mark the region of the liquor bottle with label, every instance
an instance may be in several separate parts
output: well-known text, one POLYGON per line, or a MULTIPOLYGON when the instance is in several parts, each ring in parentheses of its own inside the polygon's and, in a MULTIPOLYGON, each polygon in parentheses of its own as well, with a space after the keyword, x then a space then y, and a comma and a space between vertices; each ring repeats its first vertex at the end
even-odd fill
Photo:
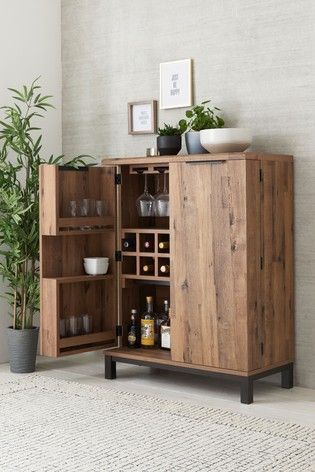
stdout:
POLYGON ((135 251, 136 247, 135 246, 135 240, 131 238, 126 238, 122 240, 122 250, 125 251, 135 251))
POLYGON ((146 275, 153 274, 154 272, 154 263, 148 262, 150 263, 147 263, 143 265, 142 266, 142 272, 146 275))
POLYGON ((153 297, 149 295, 146 299, 147 306, 145 311, 141 317, 141 347, 146 348, 153 348, 155 344, 155 335, 154 331, 155 321, 155 316, 153 310, 153 297))
POLYGON ((144 241, 143 246, 145 250, 146 251, 150 252, 154 252, 154 241, 149 239, 148 239, 144 241))
POLYGON ((170 315, 170 311, 171 309, 169 307, 167 319, 163 321, 160 327, 160 347, 163 349, 171 350, 171 336, 170 315))
POLYGON ((158 314, 157 315, 155 319, 155 341, 158 346, 160 346, 161 342, 160 333, 161 335, 161 330, 160 330, 162 323, 166 321, 168 318, 169 307, 169 303, 168 300, 164 300, 164 308, 162 312, 158 314))
POLYGON ((167 241, 160 241, 158 246, 159 248, 159 252, 169 252, 169 242, 167 241))
POLYGON ((131 314, 130 321, 128 331, 128 340, 127 340, 129 349, 130 348, 135 348, 139 347, 140 343, 140 332, 137 317, 137 312, 136 308, 131 310, 131 314))
POLYGON ((164 264, 160 266, 160 272, 164 275, 168 275, 170 272, 170 266, 168 264, 164 264))

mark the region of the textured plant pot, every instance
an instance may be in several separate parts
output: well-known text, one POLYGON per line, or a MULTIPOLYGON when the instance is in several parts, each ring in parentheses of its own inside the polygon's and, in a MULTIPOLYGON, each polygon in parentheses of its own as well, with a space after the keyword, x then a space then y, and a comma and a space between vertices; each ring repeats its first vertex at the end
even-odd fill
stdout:
POLYGON ((182 142, 181 135, 177 135, 173 136, 158 136, 157 139, 157 147, 160 155, 177 155, 180 150, 181 150, 182 142))
POLYGON ((8 327, 8 336, 9 358, 11 372, 16 373, 30 373, 35 371, 35 367, 37 350, 39 329, 40 328, 36 327, 29 329, 19 330, 8 327))
POLYGON ((200 132, 198 131, 190 131, 185 134, 185 138, 186 146, 188 154, 199 154, 208 153, 208 151, 201 145, 200 138, 200 132))

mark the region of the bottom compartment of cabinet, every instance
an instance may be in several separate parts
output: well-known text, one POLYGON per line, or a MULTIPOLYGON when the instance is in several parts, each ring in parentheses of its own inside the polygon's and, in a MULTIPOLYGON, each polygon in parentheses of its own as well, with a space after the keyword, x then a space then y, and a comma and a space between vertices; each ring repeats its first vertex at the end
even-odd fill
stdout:
POLYGON ((99 277, 85 277, 83 281, 72 282, 70 278, 46 278, 42 280, 43 292, 46 296, 43 300, 43 309, 41 339, 41 354, 55 357, 108 347, 115 346, 116 332, 115 334, 116 316, 114 280, 113 275, 99 277))

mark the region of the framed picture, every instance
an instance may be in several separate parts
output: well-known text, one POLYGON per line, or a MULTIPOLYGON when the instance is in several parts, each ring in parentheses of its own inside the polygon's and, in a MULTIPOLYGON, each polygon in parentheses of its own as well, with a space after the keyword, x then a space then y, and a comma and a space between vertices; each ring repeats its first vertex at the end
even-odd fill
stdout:
POLYGON ((175 61, 162 63, 160 65, 160 108, 165 109, 185 107, 190 107, 192 104, 192 60, 189 59, 175 61))
POLYGON ((146 101, 132 102, 128 103, 128 133, 132 135, 141 134, 152 134, 156 133, 157 129, 157 100, 146 101))

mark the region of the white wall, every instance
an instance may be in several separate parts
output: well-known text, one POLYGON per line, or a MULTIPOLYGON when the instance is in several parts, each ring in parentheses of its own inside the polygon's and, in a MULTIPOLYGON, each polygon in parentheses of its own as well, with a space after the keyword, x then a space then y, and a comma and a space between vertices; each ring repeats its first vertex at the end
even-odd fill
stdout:
MULTIPOLYGON (((10 100, 10 93, 6 88, 11 87, 19 87, 24 84, 30 84, 37 76, 41 75, 40 83, 44 91, 54 96, 53 100, 56 110, 51 110, 43 125, 43 153, 47 152, 48 156, 53 153, 61 153, 62 146, 61 117, 61 33, 60 0, 0 0, 0 15, 1 19, 0 36, 1 51, 0 66, 0 106, 8 104, 10 100)), ((0 299, 0 362, 5 362, 7 358, 6 327, 10 324, 10 320, 7 315, 8 309, 4 300, 0 299)), ((4 287, 1 282, 0 291, 4 292, 4 287)))
MULTIPOLYGON (((295 154, 296 322, 297 381, 302 385, 315 387, 315 252, 314 245, 315 221, 315 0, 161 0, 64 0, 62 5, 63 111, 63 150, 70 153, 86 152, 101 156, 144 155, 145 149, 155 143, 155 136, 127 136, 127 101, 159 98, 159 62, 192 57, 194 62, 195 97, 197 101, 212 98, 217 106, 222 107, 228 125, 250 126, 254 134, 253 149, 295 154)), ((183 109, 160 111, 160 122, 176 122, 183 113, 183 109)))

